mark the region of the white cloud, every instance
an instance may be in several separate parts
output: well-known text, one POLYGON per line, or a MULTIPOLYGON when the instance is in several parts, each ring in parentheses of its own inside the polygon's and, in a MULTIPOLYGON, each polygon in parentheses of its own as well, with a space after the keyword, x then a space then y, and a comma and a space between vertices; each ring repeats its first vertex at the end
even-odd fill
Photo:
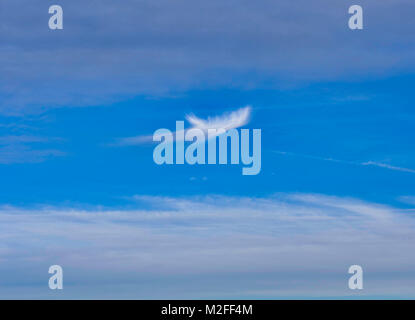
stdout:
MULTIPOLYGON (((0 211, 0 280, 6 280, 15 268, 41 269, 46 265, 60 263, 70 275, 67 286, 93 278, 94 285, 75 292, 78 298, 92 292, 94 287, 112 284, 115 288, 128 278, 128 283, 151 277, 164 277, 170 285, 179 290, 186 288, 196 296, 204 296, 207 287, 215 297, 234 291, 233 295, 246 291, 255 296, 255 292, 279 291, 277 295, 347 295, 347 267, 353 264, 361 264, 373 280, 365 289, 364 294, 408 294, 404 286, 396 285, 404 276, 408 285, 414 284, 415 257, 412 253, 415 240, 413 211, 352 199, 313 194, 281 194, 263 198, 213 196, 172 198, 168 197, 136 196, 132 199, 137 202, 137 209, 75 208, 43 207, 28 209, 3 206, 0 211), (192 278, 196 283, 223 275, 227 277, 213 287, 205 284, 195 288, 181 280, 174 284, 174 279, 192 278), (229 274, 244 275, 248 279, 243 287, 233 283, 229 274), (379 278, 386 273, 388 277, 385 283, 379 278), (262 279, 263 275, 269 275, 269 279, 262 279), (395 287, 389 285, 395 279, 395 287)), ((157 292, 156 285, 144 288, 137 287, 135 293, 158 297, 166 297, 166 291, 157 292)), ((0 294, 6 295, 4 289, 0 287, 0 294)), ((113 291, 113 298, 121 293, 113 291)))
POLYGON ((194 115, 187 115, 186 118, 192 125, 192 128, 200 129, 206 132, 209 129, 220 129, 229 130, 234 128, 238 128, 248 123, 250 117, 251 111, 251 106, 246 106, 235 111, 218 116, 214 117, 210 117, 206 120, 199 118, 194 115))
POLYGON ((33 163, 42 162, 51 157, 64 156, 65 152, 52 148, 43 148, 38 145, 43 144, 53 141, 59 141, 62 139, 27 135, 9 135, 7 136, 0 136, 0 164, 25 163, 33 163))
POLYGON ((391 170, 400 171, 404 172, 415 173, 415 170, 407 168, 395 166, 383 163, 371 161, 367 161, 369 162, 360 163, 363 165, 368 166, 375 166, 388 169, 391 170))
MULTIPOLYGON (((251 106, 246 106, 235 111, 223 114, 219 116, 214 117, 210 117, 205 120, 198 117, 194 115, 186 115, 186 118, 192 126, 190 128, 180 132, 174 132, 174 137, 184 137, 187 131, 193 129, 198 129, 202 130, 206 135, 209 128, 210 129, 221 129, 228 130, 241 127, 249 122, 251 111, 251 106)), ((153 135, 143 135, 140 136, 121 138, 115 143, 109 145, 116 146, 130 146, 144 144, 149 143, 153 141, 153 135)))
POLYGON ((395 166, 384 163, 372 161, 361 162, 355 161, 349 161, 337 159, 329 157, 324 157, 302 154, 289 152, 279 151, 274 151, 276 150, 272 151, 277 154, 284 155, 292 156, 310 159, 317 160, 333 162, 351 165, 366 166, 374 166, 382 168, 391 170, 411 173, 415 173, 415 170, 413 169, 402 167, 395 166))
POLYGON ((40 22, 45 18, 44 8, 33 5, 33 0, 2 1, 2 12, 14 12, 14 15, 2 15, 0 61, 5 62, 0 65, 0 113, 18 115, 38 112, 53 107, 104 105, 142 95, 157 95, 220 87, 246 89, 266 86, 271 89, 281 89, 294 82, 306 83, 330 80, 356 80, 363 77, 392 76, 400 72, 409 73, 414 70, 414 40, 412 36, 414 4, 412 0, 377 1, 364 0, 371 13, 370 27, 356 38, 347 27, 349 1, 299 0, 296 6, 289 2, 267 0, 259 2, 244 1, 240 6, 233 2, 214 0, 204 2, 159 0, 155 6, 152 1, 124 0, 125 6, 119 6, 115 1, 101 0, 99 6, 82 11, 77 10, 85 2, 80 0, 59 0, 66 12, 70 13, 71 27, 63 29, 64 37, 54 34, 40 22), (388 21, 388 32, 383 32, 384 21, 388 21), (111 11, 111 19, 105 18, 111 11), (345 43, 339 45, 339 38, 345 43), (400 12, 394 16, 390 12, 400 12))
POLYGON ((402 196, 398 198, 398 200, 403 202, 406 203, 410 204, 415 205, 415 196, 402 196))

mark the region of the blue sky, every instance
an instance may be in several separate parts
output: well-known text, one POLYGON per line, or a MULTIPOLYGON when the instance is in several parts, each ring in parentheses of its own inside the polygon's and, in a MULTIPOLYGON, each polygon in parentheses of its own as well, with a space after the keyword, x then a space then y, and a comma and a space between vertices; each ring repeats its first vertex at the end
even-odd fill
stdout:
POLYGON ((365 297, 414 298, 415 191, 414 74, 414 4, 405 0, 383 2, 363 0, 365 30, 352 32, 347 27, 349 1, 297 1, 288 3, 262 2, 126 1, 122 6, 111 1, 59 1, 64 11, 64 30, 52 31, 47 28, 49 1, 40 3, 4 1, 0 4, 0 189, 0 298, 360 298, 365 297), (202 118, 219 115, 252 105, 252 116, 245 128, 262 129, 262 170, 258 176, 241 176, 241 166, 157 166, 153 161, 153 145, 116 146, 114 142, 126 137, 148 135, 160 128, 175 129, 175 122, 192 113, 202 118), (360 263, 365 271, 365 289, 357 293, 347 289, 348 266, 360 263), (63 265, 65 289, 61 292, 50 291, 47 286, 49 265, 63 265))

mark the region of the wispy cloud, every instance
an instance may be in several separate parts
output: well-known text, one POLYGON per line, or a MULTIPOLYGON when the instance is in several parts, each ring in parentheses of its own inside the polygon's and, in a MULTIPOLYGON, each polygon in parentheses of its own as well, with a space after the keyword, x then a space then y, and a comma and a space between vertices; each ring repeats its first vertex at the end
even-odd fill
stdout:
MULTIPOLYGON (((248 123, 251 115, 251 106, 246 106, 237 110, 213 117, 209 117, 206 119, 202 119, 194 115, 195 114, 186 115, 186 119, 191 125, 191 127, 179 132, 174 132, 175 139, 182 139, 176 137, 184 137, 187 131, 193 129, 200 129, 206 134, 209 129, 219 129, 228 130, 240 127, 248 123)), ((115 143, 109 144, 112 146, 130 146, 144 144, 153 142, 153 135, 140 135, 142 136, 127 137, 118 139, 115 143)))
POLYGON ((192 125, 192 128, 197 128, 207 132, 208 129, 221 129, 228 130, 240 127, 248 123, 250 118, 251 110, 250 105, 235 111, 218 116, 214 117, 209 117, 206 121, 194 115, 187 115, 186 118, 192 125))
POLYGON ((358 45, 348 35, 349 29, 339 22, 347 18, 347 2, 302 1, 295 7, 289 2, 268 0, 236 6, 231 3, 218 0, 205 1, 202 6, 199 2, 160 0, 158 6, 149 5, 150 1, 124 0, 125 8, 113 1, 105 0, 88 13, 88 23, 94 28, 85 28, 85 15, 76 9, 85 2, 80 0, 64 1, 64 8, 71 13, 72 28, 65 28, 65 37, 60 40, 59 47, 50 38, 50 33, 37 22, 44 18, 44 10, 33 6, 33 0, 2 1, 2 12, 15 12, 14 15, 3 15, 0 36, 3 45, 0 51, 0 61, 8 61, 0 65, 0 113, 13 114, 27 114, 53 107, 102 105, 143 94, 157 95, 210 87, 243 88, 259 87, 266 83, 273 88, 284 88, 284 83, 296 81, 304 82, 340 79, 394 74, 403 70, 414 70, 414 40, 410 33, 413 29, 412 14, 414 6, 413 0, 398 0, 383 2, 381 7, 376 0, 365 0, 366 5, 371 7, 371 13, 376 19, 371 20, 371 28, 360 35, 358 45), (387 37, 379 31, 386 18, 390 22, 387 37), (345 41, 345 46, 338 46, 339 37, 345 41), (375 53, 371 50, 374 43, 378 47, 375 53), (111 19, 105 19, 107 12, 111 12, 111 19), (389 12, 400 12, 392 17, 389 12), (156 16, 157 20, 147 18, 156 16))
MULTIPOLYGON (((102 296, 102 286, 116 287, 140 282, 129 297, 209 297, 209 293, 216 298, 234 292, 230 296, 251 295, 279 296, 312 294, 323 296, 350 295, 345 281, 348 266, 359 263, 372 274, 371 286, 366 287, 364 294, 406 294, 414 284, 415 257, 412 253, 415 234, 414 210, 397 208, 355 199, 315 194, 278 194, 270 197, 232 197, 222 196, 176 197, 135 196, 136 208, 128 209, 61 207, 38 206, 29 209, 6 206, 0 207, 0 280, 9 284, 0 288, 0 296, 7 295, 17 282, 21 285, 22 273, 14 278, 12 270, 36 270, 34 283, 38 283, 39 276, 43 279, 45 266, 60 263, 69 275, 66 285, 78 299, 93 294, 97 297, 102 296), (167 280, 159 287, 153 282, 144 284, 149 277, 167 280), (251 280, 234 283, 230 275, 242 275, 251 280), (388 273, 388 279, 395 279, 394 285, 380 281, 382 273, 388 273), (212 284, 203 283, 203 279, 222 279, 212 284), (406 285, 396 282, 406 274, 406 285), (85 281, 89 284, 85 288, 76 285, 85 281), (180 296, 176 290, 184 290, 180 296)), ((113 299, 125 291, 111 290, 113 299)))
POLYGON ((402 196, 397 199, 400 201, 408 204, 415 205, 415 196, 402 196))
POLYGON ((375 166, 392 170, 405 172, 414 173, 415 173, 415 170, 413 169, 406 168, 402 167, 394 166, 388 164, 377 162, 372 161, 368 161, 368 162, 361 163, 361 165, 370 166, 375 166))
POLYGON ((27 135, 10 135, 6 136, 0 136, 0 164, 25 163, 33 163, 42 162, 51 157, 62 156, 66 154, 59 150, 52 148, 43 148, 39 146, 39 144, 43 145, 52 141, 58 141, 61 139, 55 138, 51 138, 27 135))
POLYGON ((0 136, 0 145, 8 145, 18 143, 43 143, 49 141, 50 141, 50 139, 45 137, 34 136, 26 135, 9 135, 5 136, 0 136))
POLYGON ((384 163, 372 161, 361 162, 357 161, 350 161, 337 159, 329 157, 314 156, 312 155, 302 154, 289 152, 279 151, 275 151, 274 149, 273 153, 304 158, 316 160, 326 161, 339 163, 352 165, 363 166, 374 166, 386 169, 410 173, 415 173, 415 169, 412 169, 403 167, 395 166, 384 163))

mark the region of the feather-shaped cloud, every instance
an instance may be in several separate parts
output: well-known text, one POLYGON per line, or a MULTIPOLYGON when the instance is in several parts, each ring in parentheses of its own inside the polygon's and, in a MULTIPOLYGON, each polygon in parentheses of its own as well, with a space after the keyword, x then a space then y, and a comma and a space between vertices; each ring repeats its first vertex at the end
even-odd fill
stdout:
POLYGON ((186 118, 188 122, 192 124, 193 128, 197 128, 206 131, 209 129, 223 129, 228 130, 240 127, 248 123, 250 116, 251 110, 251 106, 246 106, 230 113, 225 114, 211 118, 210 116, 207 120, 200 119, 194 115, 187 115, 186 118))
MULTIPOLYGON (((226 131, 232 129, 238 128, 248 123, 250 118, 251 112, 251 106, 246 106, 237 110, 217 116, 213 117, 209 117, 205 120, 200 118, 193 114, 186 115, 186 120, 192 125, 190 128, 186 129, 181 132, 177 130, 174 134, 175 139, 182 139, 178 137, 184 137, 187 131, 193 129, 199 129, 206 133, 210 129, 222 129, 226 131)), ((143 144, 152 142, 154 137, 153 135, 140 135, 142 136, 127 137, 119 139, 114 145, 121 146, 130 146, 143 144)))

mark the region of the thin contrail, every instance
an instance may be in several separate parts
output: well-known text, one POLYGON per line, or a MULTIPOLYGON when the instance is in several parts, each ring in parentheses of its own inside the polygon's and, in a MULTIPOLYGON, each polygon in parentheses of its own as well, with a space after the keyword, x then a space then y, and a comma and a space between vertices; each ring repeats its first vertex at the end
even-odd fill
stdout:
POLYGON ((278 154, 292 156, 305 158, 317 160, 334 162, 352 165, 363 166, 374 166, 391 170, 404 172, 411 173, 415 173, 415 169, 406 168, 402 167, 394 166, 388 164, 372 161, 360 162, 343 160, 331 158, 316 156, 296 153, 280 151, 276 151, 274 150, 273 152, 278 154))

